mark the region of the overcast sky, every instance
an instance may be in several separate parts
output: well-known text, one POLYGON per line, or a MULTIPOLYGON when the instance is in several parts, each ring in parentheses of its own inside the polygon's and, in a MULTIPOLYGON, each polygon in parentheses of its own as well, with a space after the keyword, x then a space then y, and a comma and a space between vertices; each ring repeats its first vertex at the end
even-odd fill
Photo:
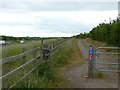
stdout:
POLYGON ((72 36, 80 33, 87 32, 88 32, 94 27, 100 23, 104 22, 105 19, 108 23, 110 17, 112 20, 117 18, 118 14, 118 0, 108 0, 108 2, 104 0, 99 0, 101 1, 95 0, 49 0, 2 0, 0 2, 0 34, 2 35, 15 36, 19 37, 20 36, 26 36, 47 37, 51 37, 72 36))

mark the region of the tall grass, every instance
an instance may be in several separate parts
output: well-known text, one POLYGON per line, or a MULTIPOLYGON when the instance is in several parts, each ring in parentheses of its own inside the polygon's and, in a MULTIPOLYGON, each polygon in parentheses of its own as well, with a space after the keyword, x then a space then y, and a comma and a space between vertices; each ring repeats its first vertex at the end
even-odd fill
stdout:
MULTIPOLYGON (((8 57, 16 55, 22 53, 22 49, 25 48, 27 50, 33 49, 34 48, 42 46, 41 45, 41 41, 40 40, 38 41, 34 41, 26 42, 23 44, 16 44, 4 46, 0 46, 2 47, 1 50, 3 52, 0 52, 0 59, 6 57, 8 57)), ((48 43, 49 45, 49 43, 57 41, 59 39, 47 39, 49 40, 44 40, 44 43, 48 43)))
MULTIPOLYGON (((22 49, 25 48, 28 50, 34 47, 35 46, 40 46, 41 42, 32 41, 32 42, 21 44, 16 44, 5 46, 2 47, 2 54, 7 54, 8 54, 8 58, 10 56, 12 56, 22 53, 22 49)), ((5 55, 3 55, 3 56, 4 56, 5 55)))
POLYGON ((67 64, 71 54, 72 54, 72 46, 73 45, 69 44, 69 42, 67 42, 65 43, 61 46, 58 48, 57 49, 58 52, 53 56, 50 58, 50 62, 45 62, 41 64, 33 74, 34 74, 34 78, 33 76, 28 78, 27 76, 26 80, 23 81, 16 85, 15 88, 53 88, 60 87, 59 83, 63 81, 62 80, 60 76, 58 71, 60 67, 62 67, 66 65, 67 64))
MULTIPOLYGON (((8 57, 16 55, 22 53, 22 49, 25 48, 27 49, 25 50, 30 50, 34 48, 41 47, 41 41, 33 41, 29 42, 25 42, 24 44, 17 44, 5 46, 2 47, 1 45, 0 51, 1 49, 0 56, 1 54, 0 58, 8 57), (7 53, 7 57, 6 55, 7 53), (5 57, 2 57, 3 56, 5 57)), ((18 59, 14 61, 12 61, 6 64, 0 65, 0 75, 1 73, 5 74, 20 66, 20 64, 21 66, 23 62, 21 57, 20 59, 18 59), (6 69, 7 70, 4 69, 5 67, 6 69)), ((23 70, 19 71, 19 73, 12 77, 13 76, 8 77, 9 84, 10 83, 11 83, 15 81, 15 79, 17 79, 21 78, 22 72, 22 71, 23 70), (20 72, 21 74, 19 74, 20 72)), ((49 43, 55 42, 59 39, 47 39, 49 40, 44 40, 44 43, 50 44, 49 43)), ((30 55, 29 53, 26 57, 26 62, 30 60, 34 57, 34 55, 32 52, 30 55)), ((26 71, 30 71, 28 70, 32 69, 32 65, 27 65, 26 67, 26 71)), ((37 53, 39 53, 38 51, 37 53)))

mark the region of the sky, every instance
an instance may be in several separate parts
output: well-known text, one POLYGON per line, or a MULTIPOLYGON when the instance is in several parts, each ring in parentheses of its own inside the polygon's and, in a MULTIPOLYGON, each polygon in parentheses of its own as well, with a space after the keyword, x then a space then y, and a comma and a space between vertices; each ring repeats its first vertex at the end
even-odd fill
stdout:
POLYGON ((0 0, 0 35, 14 36, 17 37, 27 37, 25 36, 34 37, 68 37, 82 33, 91 31, 93 27, 97 26, 100 23, 104 22, 108 23, 110 21, 110 17, 112 21, 118 17, 118 0, 99 0, 101 1, 95 0, 0 0))

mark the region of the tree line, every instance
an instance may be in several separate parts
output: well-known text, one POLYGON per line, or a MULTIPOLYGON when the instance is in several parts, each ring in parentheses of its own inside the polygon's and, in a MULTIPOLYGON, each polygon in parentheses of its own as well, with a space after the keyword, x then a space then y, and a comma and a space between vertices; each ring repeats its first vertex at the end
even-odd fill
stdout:
POLYGON ((89 33, 86 33, 82 34, 82 33, 78 35, 76 35, 76 38, 87 38, 88 37, 93 39, 94 40, 105 42, 108 44, 115 46, 120 46, 120 20, 118 19, 114 20, 109 22, 110 23, 105 23, 105 22, 100 24, 92 29, 89 33))
POLYGON ((10 36, 0 35, 0 41, 4 41, 11 42, 18 43, 22 40, 23 41, 29 41, 38 40, 42 40, 53 39, 57 39, 61 38, 66 39, 68 37, 28 37, 30 36, 22 37, 16 37, 10 36))
POLYGON ((42 38, 38 37, 27 37, 29 36, 25 37, 17 37, 9 36, 1 35, 0 38, 0 40, 9 41, 14 41, 27 40, 27 41, 34 40, 40 40, 42 38))

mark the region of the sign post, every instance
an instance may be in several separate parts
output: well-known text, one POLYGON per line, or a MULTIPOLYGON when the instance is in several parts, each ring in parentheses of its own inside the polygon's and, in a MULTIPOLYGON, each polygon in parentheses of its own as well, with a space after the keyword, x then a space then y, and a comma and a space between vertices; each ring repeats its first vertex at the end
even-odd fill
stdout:
POLYGON ((94 74, 94 59, 93 61, 94 48, 93 46, 89 46, 89 54, 88 65, 89 63, 88 70, 88 78, 93 78, 94 74))

